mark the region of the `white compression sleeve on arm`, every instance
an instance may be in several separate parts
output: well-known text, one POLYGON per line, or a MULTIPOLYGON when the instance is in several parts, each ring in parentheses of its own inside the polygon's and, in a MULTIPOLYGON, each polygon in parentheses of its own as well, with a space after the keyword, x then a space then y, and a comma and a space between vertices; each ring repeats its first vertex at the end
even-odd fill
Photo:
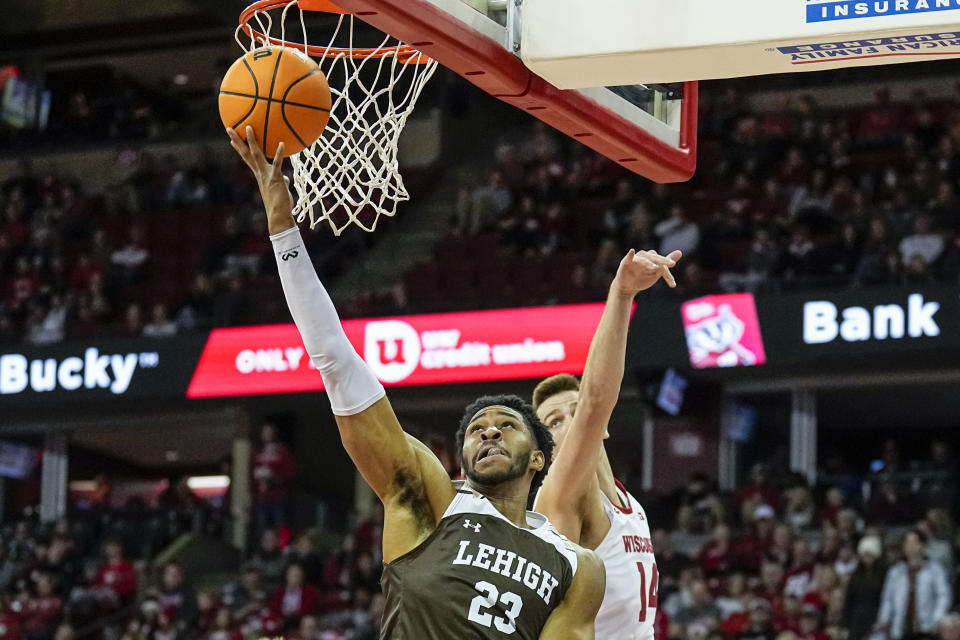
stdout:
POLYGON ((345 416, 358 414, 386 395, 383 387, 347 339, 332 301, 321 283, 311 262, 298 228, 295 226, 270 237, 276 258, 282 286, 289 309, 302 338, 308 354, 322 376, 334 415, 345 416))

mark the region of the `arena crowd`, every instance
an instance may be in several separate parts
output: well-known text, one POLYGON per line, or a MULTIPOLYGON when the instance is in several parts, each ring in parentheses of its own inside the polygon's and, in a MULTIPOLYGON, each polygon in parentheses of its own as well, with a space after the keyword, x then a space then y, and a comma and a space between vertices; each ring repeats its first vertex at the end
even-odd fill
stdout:
MULTIPOLYGON (((777 466, 758 461, 735 492, 722 492, 705 476, 695 475, 673 494, 640 494, 652 526, 659 575, 657 638, 673 640, 842 640, 920 638, 955 640, 960 632, 957 592, 959 573, 955 560, 960 540, 955 524, 958 505, 957 469, 953 453, 946 441, 934 441, 925 460, 903 460, 900 443, 890 440, 875 452, 883 464, 869 472, 846 469, 836 459, 820 471, 820 479, 813 487, 800 475, 776 472, 777 466)), ((0 535, 0 640, 92 637, 131 640, 239 640, 279 635, 298 640, 363 640, 376 638, 384 601, 380 592, 382 511, 356 521, 336 545, 318 529, 293 529, 282 519, 276 527, 256 516, 254 541, 240 569, 233 575, 195 576, 179 562, 154 563, 155 555, 180 533, 193 529, 215 534, 224 521, 223 508, 197 498, 184 483, 176 483, 150 504, 133 501, 119 508, 98 500, 74 505, 67 519, 48 526, 29 516, 3 525, 0 535)), ((283 493, 271 493, 268 499, 283 500, 283 493)))
MULTIPOLYGON (((346 316, 600 300, 626 247, 679 248, 687 255, 675 296, 722 291, 778 291, 825 286, 862 287, 894 283, 957 282, 960 277, 960 229, 956 214, 960 184, 960 94, 934 100, 918 92, 895 103, 888 89, 879 86, 872 102, 840 108, 819 107, 813 98, 784 95, 774 106, 751 108, 734 89, 703 91, 698 172, 690 183, 652 185, 538 123, 513 142, 504 142, 475 168, 483 181, 463 185, 450 205, 450 232, 430 255, 393 283, 380 283, 341 305, 346 316), (497 254, 497 261, 462 261, 465 251, 497 254), (494 299, 482 294, 493 286, 501 293, 494 299)), ((237 160, 224 165, 207 146, 197 146, 194 158, 153 154, 149 146, 125 148, 114 157, 116 181, 102 193, 90 193, 83 183, 48 166, 37 170, 26 158, 0 188, 0 341, 45 344, 73 337, 107 334, 165 336, 208 326, 261 322, 264 295, 274 308, 281 304, 269 279, 271 259, 257 194, 248 172, 237 160)), ((346 261, 374 239, 349 235, 334 242, 328 233, 315 233, 311 249, 323 277, 334 280, 346 261)), ((416 215, 414 203, 404 215, 416 215)))

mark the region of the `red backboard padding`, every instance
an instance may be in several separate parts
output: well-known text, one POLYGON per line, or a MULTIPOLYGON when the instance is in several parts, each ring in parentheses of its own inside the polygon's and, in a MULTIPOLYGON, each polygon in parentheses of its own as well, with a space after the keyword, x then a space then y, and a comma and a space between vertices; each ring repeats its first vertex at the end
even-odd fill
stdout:
MULTIPOLYGON (((488 93, 529 113, 633 171, 658 182, 676 182, 688 180, 693 175, 696 164, 696 143, 698 86, 696 82, 684 83, 683 113, 679 147, 670 146, 637 125, 597 103, 578 91, 560 90, 528 70, 521 60, 492 39, 424 0, 336 0, 336 4, 368 23, 429 55, 488 93)), ((300 0, 300 7, 309 9, 328 4, 328 0, 300 0)))

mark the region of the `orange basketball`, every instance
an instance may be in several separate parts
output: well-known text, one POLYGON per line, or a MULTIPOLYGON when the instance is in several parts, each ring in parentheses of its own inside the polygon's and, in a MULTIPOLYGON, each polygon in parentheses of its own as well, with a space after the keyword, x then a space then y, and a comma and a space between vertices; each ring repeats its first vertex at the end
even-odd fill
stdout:
POLYGON ((246 127, 251 126, 267 157, 273 156, 280 141, 285 143, 285 155, 296 154, 317 140, 328 122, 331 105, 331 95, 326 77, 315 62, 297 49, 274 46, 255 49, 236 60, 224 76, 219 92, 219 110, 223 124, 236 130, 241 137, 246 137, 246 127))

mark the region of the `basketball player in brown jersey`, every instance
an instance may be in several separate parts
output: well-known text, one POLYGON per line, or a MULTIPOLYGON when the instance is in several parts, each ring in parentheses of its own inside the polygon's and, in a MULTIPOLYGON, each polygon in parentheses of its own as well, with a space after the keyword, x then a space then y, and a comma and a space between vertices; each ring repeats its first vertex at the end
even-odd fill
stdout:
POLYGON ((637 294, 651 287, 662 278, 673 288, 676 284, 669 269, 682 257, 678 250, 664 257, 652 251, 631 251, 621 262, 610 288, 605 308, 591 344, 582 381, 564 373, 542 381, 534 391, 533 403, 541 420, 548 426, 557 444, 552 467, 534 503, 534 509, 543 512, 566 537, 596 552, 605 565, 606 581, 604 599, 596 620, 596 640, 653 640, 657 604, 658 575, 648 522, 642 506, 614 477, 603 444, 609 420, 618 398, 623 375, 627 335, 633 300, 637 294))
POLYGON ((380 638, 395 640, 449 640, 518 638, 524 640, 593 640, 594 620, 604 589, 604 567, 593 552, 582 549, 559 534, 543 516, 525 511, 529 495, 548 467, 553 445, 549 434, 529 405, 515 396, 483 397, 467 408, 457 435, 466 481, 461 487, 453 484, 435 456, 426 446, 403 431, 379 382, 347 340, 333 304, 316 275, 293 218, 289 182, 281 175, 282 142, 271 165, 266 159, 249 127, 245 141, 229 129, 231 144, 255 174, 262 196, 286 301, 311 359, 322 376, 345 450, 384 505, 383 554, 385 565, 382 583, 387 601, 380 638))

